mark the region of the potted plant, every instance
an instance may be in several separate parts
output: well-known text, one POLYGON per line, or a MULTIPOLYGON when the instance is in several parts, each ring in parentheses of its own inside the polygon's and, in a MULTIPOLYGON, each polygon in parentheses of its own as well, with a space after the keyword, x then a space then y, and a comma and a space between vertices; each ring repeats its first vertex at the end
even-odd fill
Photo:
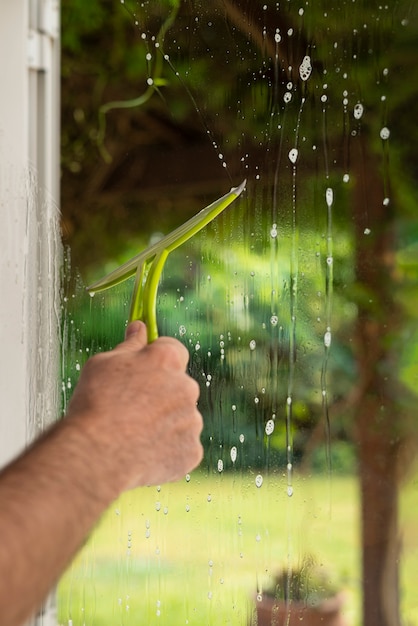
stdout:
POLYGON ((344 594, 330 580, 328 575, 316 564, 312 558, 305 558, 300 568, 284 568, 276 574, 270 584, 261 593, 257 594, 255 610, 252 626, 299 626, 304 624, 308 626, 348 626, 342 614, 342 609, 344 602, 344 594))

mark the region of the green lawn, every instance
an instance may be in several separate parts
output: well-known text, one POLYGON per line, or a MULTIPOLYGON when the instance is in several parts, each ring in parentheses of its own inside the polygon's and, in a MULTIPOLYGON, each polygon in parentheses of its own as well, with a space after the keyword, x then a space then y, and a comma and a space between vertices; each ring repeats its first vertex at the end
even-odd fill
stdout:
MULTIPOLYGON (((358 499, 356 481, 349 477, 294 478, 294 496, 287 497, 285 479, 274 475, 264 477, 261 488, 256 487, 254 474, 222 474, 207 478, 196 471, 189 481, 161 487, 136 490, 125 495, 110 508, 87 544, 64 577, 59 588, 60 623, 74 626, 165 625, 169 626, 192 625, 245 625, 249 623, 255 590, 267 582, 269 574, 289 562, 301 562, 305 553, 312 554, 347 592, 346 616, 351 625, 359 624, 359 594, 358 499)), ((403 615, 408 626, 418 624, 415 582, 418 569, 418 484, 415 479, 404 491, 402 502, 405 559, 402 573, 403 615)))

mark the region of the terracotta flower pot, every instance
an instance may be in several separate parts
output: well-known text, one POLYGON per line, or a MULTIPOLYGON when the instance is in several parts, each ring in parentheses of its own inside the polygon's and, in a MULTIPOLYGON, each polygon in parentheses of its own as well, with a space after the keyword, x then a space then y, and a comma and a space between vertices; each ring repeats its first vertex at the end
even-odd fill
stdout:
POLYGON ((348 626, 342 614, 342 607, 344 603, 344 594, 338 594, 333 597, 323 601, 317 606, 308 606, 302 602, 294 601, 288 603, 281 601, 269 596, 264 595, 261 600, 256 600, 255 612, 257 619, 252 626, 300 626, 301 624, 307 626, 348 626))

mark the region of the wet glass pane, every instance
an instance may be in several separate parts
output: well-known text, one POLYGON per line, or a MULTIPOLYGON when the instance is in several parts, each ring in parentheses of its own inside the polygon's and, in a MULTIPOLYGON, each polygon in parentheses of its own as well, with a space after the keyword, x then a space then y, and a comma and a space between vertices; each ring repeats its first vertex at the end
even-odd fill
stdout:
POLYGON ((205 456, 200 468, 179 483, 132 491, 113 504, 62 580, 59 591, 60 623, 74 626, 116 624, 331 624, 369 625, 418 624, 415 576, 418 569, 418 496, 415 459, 416 442, 418 222, 416 212, 417 72, 416 68, 417 8, 412 2, 383 3, 358 1, 278 2, 124 2, 120 4, 63 2, 63 225, 71 251, 66 276, 63 334, 63 396, 66 403, 84 360, 94 352, 110 348, 123 338, 134 280, 90 298, 84 287, 164 235, 246 178, 246 191, 206 228, 167 258, 158 294, 157 313, 160 334, 174 335, 190 349, 190 373, 200 382, 205 456), (317 615, 325 597, 330 623, 317 615))

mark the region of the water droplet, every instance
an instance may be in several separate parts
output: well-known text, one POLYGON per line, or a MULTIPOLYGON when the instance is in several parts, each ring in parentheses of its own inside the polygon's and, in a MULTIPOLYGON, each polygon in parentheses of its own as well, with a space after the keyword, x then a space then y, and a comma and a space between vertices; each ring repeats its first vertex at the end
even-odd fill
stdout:
POLYGON ((186 474, 185 478, 186 480, 186 482, 190 482, 191 477, 190 474, 186 474))
POLYGON ((327 95, 323 94, 321 97, 321 102, 325 103, 326 102, 328 98, 327 99, 327 95))
POLYGON ((292 400, 291 396, 288 396, 286 401, 288 406, 290 406, 292 404, 292 400))
POLYGON ((275 41, 276 43, 280 43, 281 39, 281 36, 278 30, 276 30, 275 37, 275 41))
POLYGON ((326 202, 329 208, 330 207, 331 207, 333 203, 333 189, 331 188, 327 188, 326 191, 326 202))
POLYGON ((237 458, 237 448, 234 446, 233 446, 230 451, 230 456, 232 463, 236 463, 235 462, 237 458))
POLYGON ((180 336, 184 336, 185 335, 187 331, 185 326, 184 325, 180 325, 179 328, 179 334, 180 336))
POLYGON ((152 78, 150 76, 147 80, 147 84, 150 86, 152 86, 154 82, 152 78))
POLYGON ((272 419, 271 419, 267 421, 265 427, 265 431, 267 435, 271 435, 273 433, 275 426, 274 420, 272 419))
POLYGON ((384 197, 383 204, 384 206, 388 206, 390 202, 390 200, 387 196, 385 199, 384 197))
POLYGON ((219 459, 217 465, 218 472, 221 473, 223 471, 224 467, 223 460, 221 459, 219 459))
POLYGON ((349 174, 344 174, 343 177, 343 181, 344 183, 348 183, 350 179, 350 178, 349 174))
POLYGON ((161 507, 161 504, 158 500, 155 505, 155 507, 156 511, 160 511, 161 507))
POLYGON ((278 234, 277 228, 277 224, 273 224, 271 229, 270 231, 270 235, 272 238, 276 238, 278 234))
POLYGON ((96 292, 92 291, 90 291, 89 294, 92 299, 94 297, 96 292))
POLYGON ((291 101, 292 97, 292 96, 291 92, 285 92, 283 99, 285 103, 289 103, 291 101))
POLYGON ((240 444, 241 442, 242 444, 245 440, 245 438, 244 434, 241 433, 239 437, 240 444))
POLYGON ((256 346, 256 342, 255 340, 251 340, 249 344, 250 350, 255 350, 256 346))
POLYGON ((327 257, 326 262, 330 267, 333 263, 333 258, 334 257, 331 256, 327 257))
POLYGON ((236 407, 237 408, 235 404, 233 404, 231 408, 232 408, 232 411, 236 411, 236 407))
POLYGON ((387 127, 383 127, 380 132, 380 136, 382 140, 386 140, 388 139, 390 135, 390 131, 387 127))
POLYGON ((298 156, 298 150, 295 148, 294 148, 289 151, 289 156, 288 154, 289 159, 292 163, 296 163, 298 156))
POLYGON ((277 326, 278 322, 278 316, 276 315, 272 315, 270 319, 270 322, 272 326, 277 326))
POLYGON ((312 71, 312 67, 311 60, 310 56, 305 56, 303 59, 299 69, 300 76, 303 81, 307 81, 311 75, 312 71))
POLYGON ((324 335, 324 343, 325 347, 329 348, 331 344, 331 331, 327 330, 324 335))
POLYGON ((201 346, 199 342, 197 342, 195 346, 195 350, 198 351, 200 350, 201 346))
POLYGON ((185 509, 187 513, 190 512, 190 506, 188 505, 186 505, 185 509))
POLYGON ((147 53, 146 55, 146 59, 147 61, 151 61, 152 57, 152 54, 151 53, 147 53))
POLYGON ((364 230, 364 234, 367 235, 371 234, 371 230, 369 228, 365 228, 364 230))
POLYGON ((261 474, 258 474, 255 479, 255 483, 257 488, 260 488, 262 486, 263 482, 263 478, 261 474))
POLYGON ((359 119, 362 117, 364 110, 364 108, 362 104, 361 103, 357 103, 354 107, 354 109, 353 114, 355 119, 359 119))
POLYGON ((208 494, 207 498, 207 502, 211 502, 212 500, 211 494, 208 494))
POLYGON ((255 540, 256 538, 256 542, 260 542, 261 541, 261 537, 260 534, 257 534, 255 540))
POLYGON ((289 497, 293 496, 293 487, 289 485, 287 488, 287 494, 289 497))
POLYGON ((257 404, 259 403, 259 398, 256 396, 254 399, 254 403, 257 404))

